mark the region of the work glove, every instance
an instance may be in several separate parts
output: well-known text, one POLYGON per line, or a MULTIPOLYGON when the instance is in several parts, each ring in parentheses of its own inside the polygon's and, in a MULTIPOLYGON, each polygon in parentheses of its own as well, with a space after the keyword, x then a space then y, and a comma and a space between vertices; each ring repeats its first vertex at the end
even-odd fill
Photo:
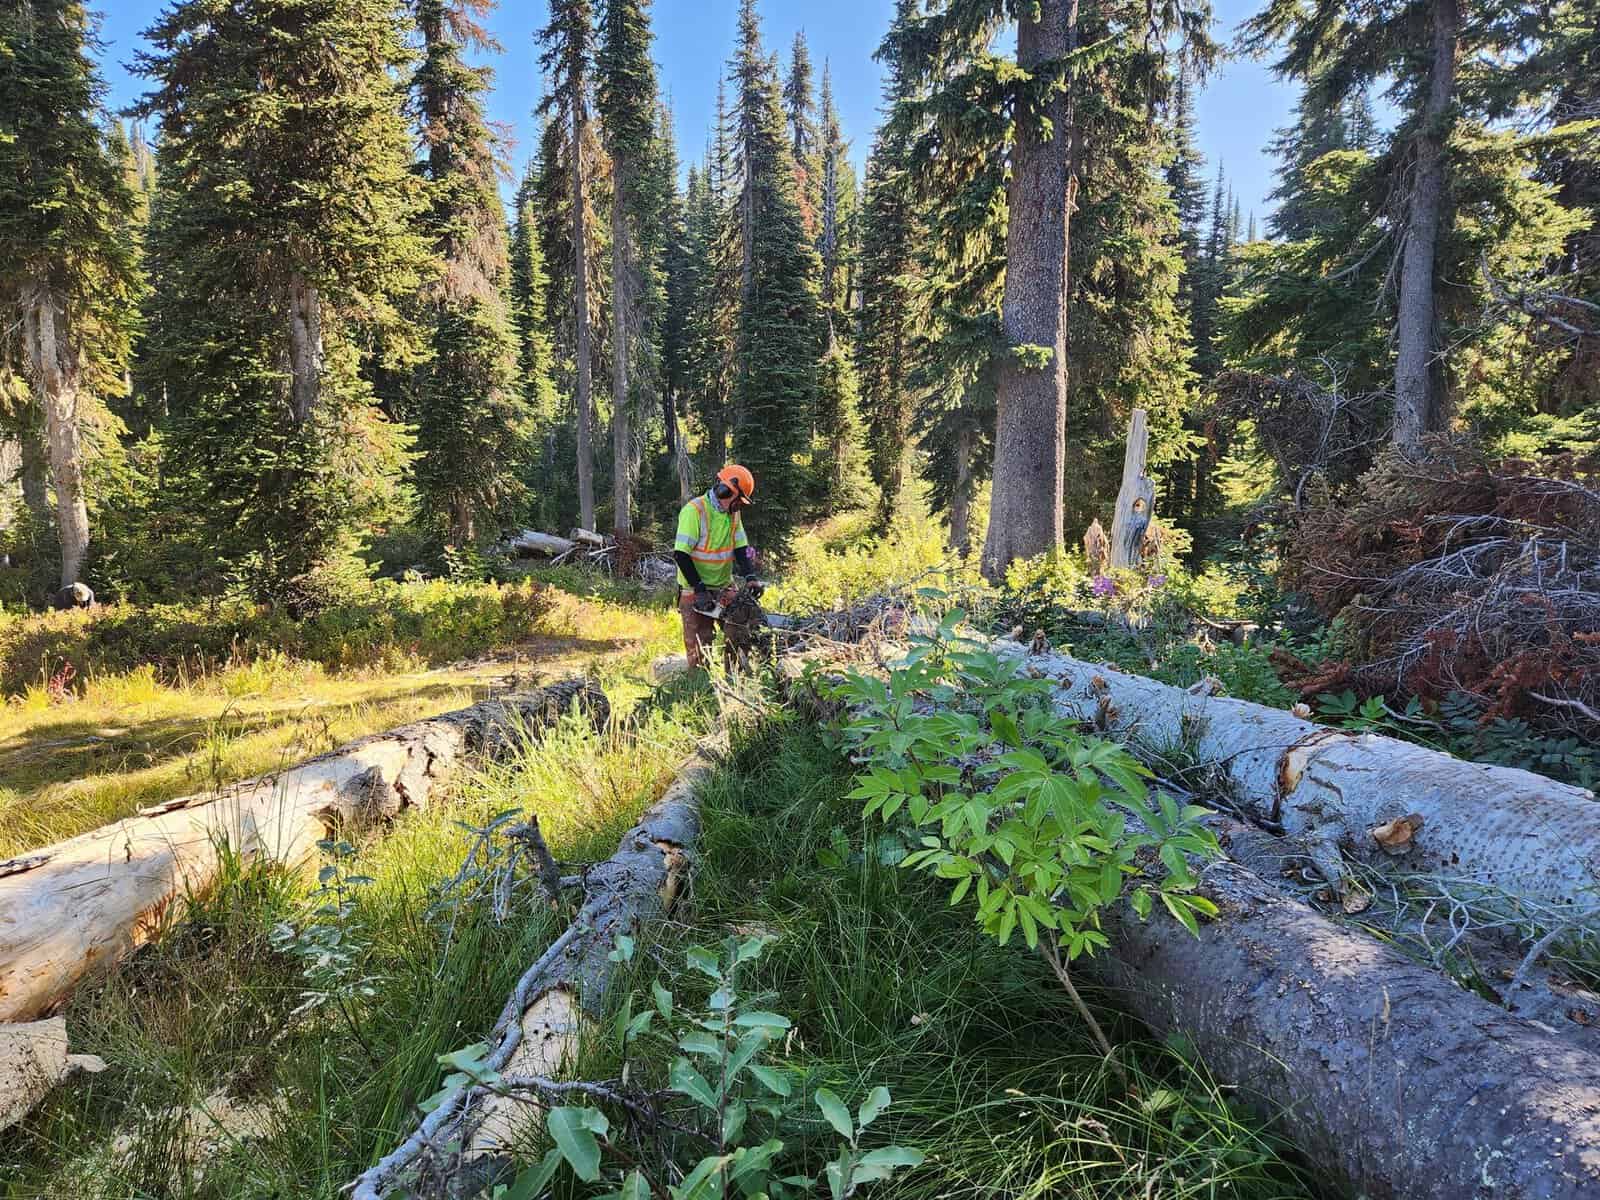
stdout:
POLYGON ((763 581, 754 576, 746 576, 743 582, 744 587, 752 598, 759 599, 764 593, 766 585, 763 581))

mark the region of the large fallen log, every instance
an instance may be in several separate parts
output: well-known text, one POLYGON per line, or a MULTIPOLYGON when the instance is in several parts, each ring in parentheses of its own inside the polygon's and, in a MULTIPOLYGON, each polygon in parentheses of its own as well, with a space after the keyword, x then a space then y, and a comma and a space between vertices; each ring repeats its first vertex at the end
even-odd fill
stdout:
MULTIPOLYGON (((1412 1200, 1578 1200, 1600 1194, 1600 1053, 1495 1006, 1441 973, 1294 900, 1237 862, 1195 863, 1201 893, 1218 905, 1218 915, 1194 935, 1163 911, 1142 922, 1126 902, 1112 907, 1104 921, 1109 947, 1088 964, 1123 1006, 1160 1034, 1180 1034, 1218 1078, 1275 1119, 1307 1156, 1364 1197, 1412 1200)), ((1208 820, 1222 833, 1240 832, 1249 842, 1241 851, 1263 864, 1273 861, 1258 832, 1215 815, 1208 820)), ((1071 674, 1061 663, 1053 663, 1053 678, 1071 674)))
MULTIPOLYGON (((622 838, 614 856, 584 873, 585 901, 569 927, 521 976, 487 1041, 491 1047, 483 1066, 505 1079, 556 1078, 576 1052, 585 1027, 602 1014, 617 964, 609 958, 621 933, 631 935, 668 912, 690 877, 691 849, 699 833, 699 793, 727 742, 720 734, 684 763, 672 785, 622 838)), ((400 1146, 359 1177, 350 1187, 350 1200, 375 1200, 398 1193, 426 1196, 473 1195, 510 1167, 509 1153, 531 1113, 526 1102, 491 1089, 464 1083, 448 1094, 400 1146)))
POLYGON ((506 545, 509 549, 520 554, 555 557, 571 552, 577 543, 573 540, 533 530, 523 530, 507 538, 506 545))
MULTIPOLYGON (((1440 752, 1374 734, 1339 731, 1263 705, 1197 693, 1053 652, 1030 655, 1028 670, 1057 682, 1056 708, 1121 739, 1134 740, 1197 765, 1247 817, 1297 838, 1336 874, 1341 851, 1377 867, 1401 865, 1408 871, 1438 873, 1472 881, 1505 897, 1561 907, 1577 923, 1600 916, 1600 806, 1591 792, 1521 770, 1463 761, 1440 752), (1410 832, 1397 842, 1391 831, 1402 820, 1410 832)), ((1027 648, 998 639, 993 646, 1004 654, 1028 655, 1027 648)))
POLYGON ((1114 910, 1106 926, 1112 947, 1095 961, 1101 977, 1125 1006, 1156 1032, 1183 1034, 1215 1074, 1275 1117, 1310 1160, 1336 1171, 1359 1195, 1410 1200, 1580 1200, 1600 1195, 1600 1057, 1484 1001, 1435 972, 1364 936, 1339 928, 1302 903, 1290 900, 1240 865, 1222 861, 1203 871, 1201 889, 1221 910, 1195 937, 1163 912, 1142 923, 1125 905, 1114 910))
POLYGON ((608 710, 604 696, 593 682, 579 679, 484 703, 362 739, 283 772, 233 785, 221 791, 172 800, 115 823, 0 864, 0 1021, 23 1021, 56 1007, 85 975, 117 961, 172 920, 190 897, 208 890, 229 855, 245 862, 265 860, 294 864, 312 857, 319 841, 338 827, 389 817, 408 807, 425 807, 469 756, 494 756, 513 742, 517 728, 544 725, 580 707, 602 722, 608 710))

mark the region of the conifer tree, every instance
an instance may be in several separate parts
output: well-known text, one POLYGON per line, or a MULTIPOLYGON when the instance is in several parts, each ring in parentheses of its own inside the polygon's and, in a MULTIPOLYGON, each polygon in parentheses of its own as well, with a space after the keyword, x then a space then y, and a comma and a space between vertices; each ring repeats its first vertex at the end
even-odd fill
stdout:
POLYGON ((596 66, 597 101, 612 168, 611 230, 613 319, 612 328, 613 522, 618 533, 631 532, 633 521, 636 445, 637 391, 630 379, 648 339, 643 315, 652 278, 660 264, 641 256, 642 242, 648 238, 653 246, 659 239, 660 200, 647 185, 651 156, 656 150, 658 101, 647 0, 603 0, 600 43, 596 66))
POLYGON ((845 344, 836 336, 830 336, 828 347, 818 367, 816 417, 818 448, 815 457, 815 470, 824 506, 834 511, 855 507, 866 497, 867 471, 859 406, 859 389, 856 373, 845 344))
POLYGON ((1180 285, 1180 301, 1192 312, 1193 285, 1202 243, 1202 226, 1206 212, 1206 190, 1202 175, 1203 159, 1195 143, 1193 84, 1186 71, 1179 73, 1170 107, 1168 129, 1171 146, 1171 158, 1163 173, 1175 208, 1180 230, 1180 243, 1185 270, 1180 285))
POLYGON ((734 417, 732 447, 735 457, 752 470, 769 505, 762 530, 780 546, 801 516, 805 485, 804 458, 813 424, 819 340, 816 283, 821 265, 804 227, 792 153, 780 103, 780 91, 773 62, 763 51, 754 0, 742 0, 732 76, 735 87, 735 152, 740 187, 738 203, 741 257, 739 321, 733 395, 734 417))
POLYGON ((802 216, 808 234, 814 239, 820 234, 823 185, 820 138, 817 122, 813 86, 813 68, 803 30, 797 30, 792 47, 790 66, 783 88, 783 105, 791 141, 791 151, 796 170, 798 190, 802 203, 802 216))
POLYGON ((336 566, 369 521, 394 509, 396 483, 406 460, 405 441, 377 407, 360 367, 363 346, 380 345, 392 366, 415 362, 422 350, 396 302, 417 292, 430 249, 416 231, 422 184, 414 176, 397 72, 408 60, 399 13, 387 0, 262 0, 245 7, 223 0, 186 0, 171 7, 146 34, 153 50, 139 57, 140 70, 156 84, 141 112, 161 118, 158 211, 150 247, 162 335, 158 363, 178 422, 174 460, 189 468, 183 480, 216 558, 239 571, 254 590, 302 606, 324 598, 318 568, 336 566))
POLYGON ((553 376, 555 352, 549 328, 547 307, 549 283, 535 209, 538 176, 531 162, 516 193, 515 213, 509 249, 508 295, 517 353, 517 385, 536 428, 546 428, 557 419, 557 398, 553 376))
POLYGON ((864 417, 867 424, 872 478, 877 489, 880 520, 892 512, 902 493, 914 400, 909 379, 913 318, 910 290, 917 231, 914 186, 910 175, 912 127, 904 115, 913 97, 914 77, 906 58, 905 41, 911 36, 916 10, 915 0, 898 0, 895 19, 876 56, 885 66, 884 98, 887 117, 876 138, 868 165, 862 217, 861 276, 862 303, 858 349, 864 417))
POLYGON ((840 280, 842 239, 841 222, 841 202, 842 172, 848 169, 847 150, 834 99, 829 65, 825 60, 822 77, 820 99, 820 124, 821 215, 818 247, 822 266, 821 301, 830 320, 836 320, 844 305, 840 280))
POLYGON ((686 198, 686 235, 692 267, 684 290, 689 299, 685 336, 686 411, 695 417, 703 432, 702 451, 705 469, 716 470, 726 459, 733 414, 734 374, 741 300, 742 248, 732 191, 736 180, 733 142, 724 84, 719 80, 716 107, 716 120, 697 192, 686 198))
POLYGON ((421 223, 433 246, 440 273, 423 298, 432 323, 432 359, 420 368, 415 383, 419 492, 435 513, 444 515, 452 543, 471 543, 485 521, 509 517, 520 496, 533 425, 530 409, 514 385, 518 350, 506 304, 508 266, 504 218, 498 188, 498 149, 482 108, 491 73, 464 62, 464 51, 499 49, 478 22, 492 7, 492 0, 412 0, 415 20, 422 37, 424 55, 411 81, 423 153, 420 170, 428 185, 428 206, 421 223))
MULTIPOLYGON (((109 152, 99 120, 104 88, 89 57, 91 31, 84 5, 73 0, 0 0, 0 341, 18 341, 10 353, 0 345, 0 361, 17 362, 41 413, 55 495, 62 587, 79 581, 91 537, 86 491, 84 422, 105 397, 123 392, 137 275, 127 232, 136 207, 120 160, 109 152)), ((35 456, 21 464, 31 504, 41 500, 41 473, 35 456)), ((32 451, 37 423, 23 417, 23 452, 32 451)))
POLYGON ((593 530, 596 517, 594 471, 590 291, 589 200, 590 139, 589 92, 594 53, 593 4, 588 0, 551 0, 548 23, 537 36, 543 48, 540 61, 551 82, 551 90, 539 108, 562 123, 570 221, 569 245, 572 255, 574 398, 576 417, 577 488, 580 526, 593 530))

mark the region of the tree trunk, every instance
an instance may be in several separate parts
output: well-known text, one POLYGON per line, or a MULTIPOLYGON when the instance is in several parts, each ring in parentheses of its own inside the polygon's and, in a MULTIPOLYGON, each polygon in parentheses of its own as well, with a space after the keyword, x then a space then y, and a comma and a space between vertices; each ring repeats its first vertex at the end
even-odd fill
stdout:
POLYGON ((66 330, 59 328, 62 312, 53 297, 41 289, 24 314, 30 364, 44 416, 52 481, 55 487, 57 532, 61 551, 60 585, 64 588, 78 582, 89 544, 90 532, 83 483, 83 468, 79 411, 79 355, 66 330))
POLYGON ((582 96, 583 81, 580 75, 572 80, 573 96, 571 103, 572 133, 571 178, 575 283, 576 430, 577 478, 581 526, 591 529, 595 523, 593 440, 593 416, 591 390, 591 337, 588 302, 588 263, 585 221, 585 186, 583 172, 583 148, 586 125, 582 96))
POLYGON ((149 939, 185 908, 188 898, 208 891, 228 858, 297 864, 315 855, 317 842, 342 825, 391 815, 435 801, 460 762, 474 754, 493 756, 514 743, 518 729, 544 725, 580 705, 604 721, 606 700, 592 681, 570 680, 524 695, 488 702, 369 737, 276 775, 232 785, 219 794, 205 794, 164 802, 135 816, 0 864, 0 1021, 27 1020, 56 1006, 87 973, 112 964, 149 939))
POLYGON ((309 424, 315 413, 319 397, 323 362, 323 344, 319 293, 317 287, 297 276, 290 285, 288 318, 291 406, 295 424, 302 427, 309 424))
POLYGON ((614 156, 612 214, 614 326, 612 336, 613 362, 613 489, 614 527, 619 536, 632 531, 633 479, 632 463, 633 443, 629 369, 632 337, 637 326, 634 252, 626 210, 626 201, 631 191, 631 167, 622 156, 614 156))
POLYGON ((1145 473, 1148 445, 1148 430, 1145 410, 1134 409, 1130 420, 1121 485, 1115 507, 1110 538, 1110 564, 1112 568, 1132 569, 1141 563, 1143 540, 1152 519, 1155 494, 1154 484, 1145 473))
POLYGON ((1435 284, 1436 256, 1444 210, 1448 203, 1447 145, 1450 129, 1461 17, 1457 0, 1432 0, 1432 49, 1427 92, 1414 139, 1414 170, 1408 207, 1397 316, 1397 356, 1395 372, 1395 443, 1403 448, 1416 449, 1424 434, 1439 427, 1441 415, 1435 380, 1436 323, 1435 284))
POLYGON ((21 494, 17 486, 21 465, 21 448, 20 439, 0 430, 0 533, 9 532, 16 523, 20 510, 21 494))
POLYGON ((1213 1074, 1275 1118, 1313 1164, 1338 1176, 1352 1191, 1375 1199, 1579 1200, 1600 1193, 1600 1057, 1490 1004, 1437 973, 1364 936, 1341 929, 1303 904, 1287 899, 1240 865, 1223 861, 1203 870, 1201 891, 1219 906, 1220 917, 1202 925, 1198 939, 1161 911, 1143 923, 1123 904, 1112 910, 1105 925, 1112 946, 1092 963, 1116 999, 1159 1034, 1181 1033, 1213 1074))
POLYGON ((554 557, 572 551, 577 543, 572 540, 532 530, 523 530, 507 539, 507 548, 521 554, 554 557))
MULTIPOLYGON (((1036 365, 1007 354, 1000 369, 991 515, 981 564, 989 580, 999 580, 1012 560, 1064 549, 1063 510, 1066 398, 1066 265, 1068 222, 1068 102, 1058 91, 1043 108, 1048 131, 1034 121, 1019 121, 1008 193, 1007 269, 1002 307, 1002 325, 1006 346, 1047 354, 1047 361, 1036 365)), ((1036 19, 1018 20, 1018 64, 1023 71, 1037 72, 1069 52, 1069 23, 1075 36, 1077 0, 1039 0, 1036 19)))
POLYGON ((968 551, 970 539, 970 512, 973 488, 971 463, 975 434, 970 425, 963 424, 956 436, 955 457, 955 477, 950 514, 950 548, 962 554, 968 551))
MULTIPOLYGON (((486 1064, 508 1081, 532 1076, 552 1080, 576 1057, 583 1035, 604 1014, 617 965, 609 959, 619 934, 635 935, 667 914, 691 877, 692 849, 700 830, 699 795, 726 746, 725 736, 719 734, 685 762, 669 789, 622 838, 616 854, 584 874, 585 899, 570 926, 523 974, 487 1040, 493 1047, 486 1064)), ((509 1156, 538 1109, 480 1087, 457 1088, 424 1119, 409 1139, 351 1184, 351 1200, 375 1200, 401 1190, 419 1196, 478 1195, 513 1165, 509 1156)))
MULTIPOLYGON (((1466 762, 1434 750, 1372 734, 1353 734, 1310 723, 1288 712, 1238 700, 1206 696, 1053 653, 1027 656, 1027 668, 1057 682, 1056 708, 1089 721, 1109 735, 1158 748, 1182 747, 1185 758, 1215 775, 1228 796, 1250 818, 1282 829, 1338 883, 1343 853, 1382 869, 1395 867, 1467 880, 1507 898, 1562 908, 1575 920, 1594 919, 1600 908, 1595 876, 1600 862, 1600 814, 1593 793, 1517 769, 1466 762), (1424 820, 1398 856, 1380 846, 1371 831, 1414 813, 1424 820)), ((995 641, 996 651, 1013 656, 1027 654, 1016 642, 995 641)))

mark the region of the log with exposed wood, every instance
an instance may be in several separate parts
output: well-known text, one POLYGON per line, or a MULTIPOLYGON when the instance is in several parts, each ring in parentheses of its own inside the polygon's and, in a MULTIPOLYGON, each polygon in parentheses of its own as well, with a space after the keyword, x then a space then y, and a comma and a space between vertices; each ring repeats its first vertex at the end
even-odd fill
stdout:
POLYGON ((69 1053, 65 1021, 61 1016, 34 1022, 0 1025, 0 1131, 10 1127, 29 1112, 60 1082, 75 1072, 99 1073, 107 1066, 98 1056, 69 1053))
POLYGON ((362 739, 283 772, 235 784, 217 792, 171 800, 115 823, 0 864, 0 1021, 21 1021, 51 1010, 87 973, 115 962, 172 921, 188 897, 209 889, 229 855, 246 862, 265 860, 294 864, 309 859, 332 830, 430 804, 464 760, 495 755, 515 743, 516 730, 548 724, 569 711, 586 710, 599 722, 608 713, 604 695, 593 681, 575 678, 524 694, 489 701, 362 739))
MULTIPOLYGON (((1218 917, 1202 924, 1198 938, 1162 911, 1142 922, 1125 901, 1108 912, 1104 928, 1111 945, 1088 964, 1120 1004, 1160 1034, 1179 1034, 1217 1077, 1275 1119, 1306 1155, 1362 1196, 1432 1200, 1482 1196, 1520 1200, 1577 1200, 1600 1193, 1600 1056, 1587 1030, 1556 1031, 1499 1007, 1440 972, 1357 930, 1324 916, 1234 860, 1193 864, 1201 893, 1218 905, 1218 917)), ((1275 873, 1274 836, 1214 814, 1206 820, 1229 849, 1275 873)), ((1067 683, 1078 666, 1102 676, 1106 670, 1038 654, 1029 665, 1067 683)), ((1087 713, 1072 699, 1062 705, 1075 716, 1118 720, 1098 704, 1108 686, 1092 684, 1087 713)))
MULTIPOLYGON (((1460 877, 1503 897, 1557 907, 1577 922, 1600 917, 1600 807, 1592 792, 1514 768, 1467 762, 1424 747, 1369 733, 1354 733, 1318 725, 1286 711, 1223 697, 1205 695, 1055 653, 1030 655, 1027 669, 1057 682, 1055 705, 1111 735, 1172 753, 1206 771, 1247 818, 1283 831, 1307 849, 1335 883, 1341 879, 1343 854, 1382 868, 1460 877)), ((995 641, 995 649, 1015 656, 1030 653, 1016 642, 995 641)))
POLYGON ((522 530, 507 539, 506 546, 517 554, 556 557, 571 552, 577 544, 574 540, 532 530, 522 530))
POLYGON ((511 1167, 510 1150, 535 1110, 528 1101, 548 1098, 550 1090, 517 1086, 517 1080, 553 1082, 576 1053, 584 1032, 603 1012, 616 968, 610 956, 620 934, 632 935, 668 913, 690 878, 692 848, 699 834, 699 793, 726 748, 725 735, 716 735, 682 765, 672 785, 622 838, 614 856, 583 873, 584 902, 570 925, 521 976, 488 1039, 491 1049, 483 1064, 521 1097, 468 1083, 455 1088, 425 1117, 410 1137, 351 1184, 350 1200, 376 1200, 394 1194, 429 1196, 474 1195, 511 1167))

